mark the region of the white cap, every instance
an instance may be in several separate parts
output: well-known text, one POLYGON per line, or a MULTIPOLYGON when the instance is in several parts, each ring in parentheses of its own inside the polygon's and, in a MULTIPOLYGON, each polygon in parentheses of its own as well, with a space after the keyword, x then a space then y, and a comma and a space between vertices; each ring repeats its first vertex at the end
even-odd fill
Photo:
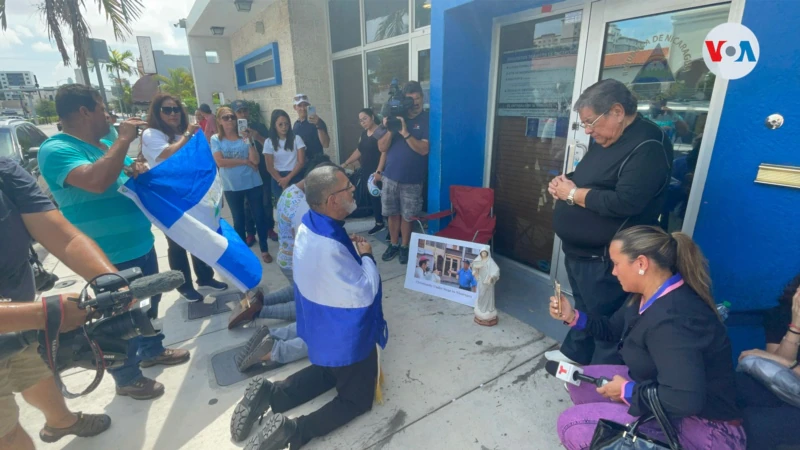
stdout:
POLYGON ((295 106, 305 103, 310 104, 309 97, 305 94, 299 93, 294 96, 293 102, 294 101, 295 106))

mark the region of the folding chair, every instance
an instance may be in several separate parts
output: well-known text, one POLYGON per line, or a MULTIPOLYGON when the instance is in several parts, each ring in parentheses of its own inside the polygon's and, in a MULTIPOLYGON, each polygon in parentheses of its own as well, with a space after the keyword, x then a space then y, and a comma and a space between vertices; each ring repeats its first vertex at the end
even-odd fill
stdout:
POLYGON ((451 209, 419 217, 411 218, 419 223, 421 229, 425 229, 421 222, 440 219, 447 217, 453 217, 447 227, 434 234, 437 236, 486 244, 492 240, 496 226, 496 218, 493 213, 494 199, 494 191, 490 188, 482 188, 452 185, 450 191, 451 209))

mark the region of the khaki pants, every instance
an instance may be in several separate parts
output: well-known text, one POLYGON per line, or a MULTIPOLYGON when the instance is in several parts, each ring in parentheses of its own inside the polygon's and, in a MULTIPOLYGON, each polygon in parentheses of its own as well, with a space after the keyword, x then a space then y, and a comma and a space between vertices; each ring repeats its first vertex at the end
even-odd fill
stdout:
POLYGON ((22 352, 0 362, 0 437, 4 436, 14 430, 19 418, 19 409, 16 403, 14 394, 24 391, 45 379, 52 376, 52 373, 37 352, 38 345, 31 345, 22 352))

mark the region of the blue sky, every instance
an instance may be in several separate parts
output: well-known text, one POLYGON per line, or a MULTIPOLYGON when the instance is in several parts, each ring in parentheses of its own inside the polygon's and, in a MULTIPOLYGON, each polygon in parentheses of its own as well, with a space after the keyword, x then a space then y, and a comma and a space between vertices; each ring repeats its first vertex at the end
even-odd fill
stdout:
MULTIPOLYGON (((54 86, 58 83, 65 83, 68 77, 75 78, 74 70, 77 66, 65 67, 55 45, 48 38, 43 19, 32 0, 9 0, 6 5, 8 17, 8 29, 0 32, 0 65, 3 71, 31 71, 37 76, 40 86, 54 86)), ((135 58, 139 56, 135 36, 151 36, 154 50, 164 50, 167 54, 188 54, 186 39, 183 29, 173 27, 174 23, 188 14, 194 0, 142 0, 145 13, 137 22, 130 24, 134 35, 123 42, 116 42, 111 27, 97 9, 97 0, 86 0, 87 9, 84 14, 89 24, 93 37, 106 40, 110 49, 131 50, 135 58)), ((110 78, 104 73, 105 85, 110 85, 110 78)), ((96 85, 96 75, 92 74, 93 81, 96 85)), ((71 36, 66 39, 71 42, 71 36)))

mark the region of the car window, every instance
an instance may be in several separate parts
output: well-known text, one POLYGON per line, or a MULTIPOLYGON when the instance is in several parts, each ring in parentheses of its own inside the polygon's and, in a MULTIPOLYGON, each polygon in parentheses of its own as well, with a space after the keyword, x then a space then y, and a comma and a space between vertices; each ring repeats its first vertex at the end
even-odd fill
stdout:
POLYGON ((11 135, 11 130, 7 128, 0 128, 0 157, 7 157, 17 159, 17 155, 15 154, 12 136, 11 135))
POLYGON ((17 126, 15 130, 18 142, 24 154, 31 147, 32 139, 25 127, 21 125, 22 126, 17 126))
POLYGON ((23 126, 28 133, 31 139, 31 147, 40 147, 43 143, 48 138, 39 128, 34 125, 30 124, 25 124, 21 126, 23 126))

